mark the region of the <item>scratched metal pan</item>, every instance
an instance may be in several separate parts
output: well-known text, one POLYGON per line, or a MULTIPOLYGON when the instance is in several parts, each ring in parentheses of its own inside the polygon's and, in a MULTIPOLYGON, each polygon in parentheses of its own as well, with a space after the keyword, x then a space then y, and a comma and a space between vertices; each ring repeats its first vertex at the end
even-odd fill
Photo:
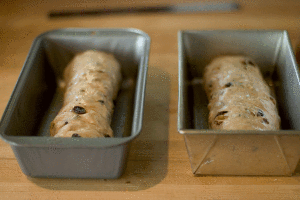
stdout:
POLYGON ((0 131, 2 139, 9 143, 14 152, 20 166, 24 174, 33 177, 81 178, 117 178, 121 176, 126 164, 126 159, 128 151, 128 144, 141 132, 148 60, 150 44, 150 38, 146 33, 135 29, 62 29, 47 32, 37 37, 33 43, 16 85, 1 120, 0 131), (123 83, 115 103, 115 107, 111 126, 115 134, 115 138, 55 138, 49 136, 49 125, 61 107, 62 97, 62 92, 57 89, 57 81, 61 78, 63 70, 75 54, 88 49, 95 49, 113 53, 120 63, 122 67, 123 83))
POLYGON ((195 175, 284 175, 288 176, 293 175, 300 158, 300 93, 298 69, 290 43, 287 31, 273 30, 217 30, 207 31, 185 30, 178 33, 179 46, 179 80, 178 115, 178 130, 184 137, 191 165, 192 171, 195 175), (244 130, 238 131, 209 130, 208 122, 208 101, 202 85, 203 68, 216 57, 221 55, 245 55, 253 58, 259 66, 265 78, 271 79, 276 96, 281 122, 281 131, 248 131, 244 130))

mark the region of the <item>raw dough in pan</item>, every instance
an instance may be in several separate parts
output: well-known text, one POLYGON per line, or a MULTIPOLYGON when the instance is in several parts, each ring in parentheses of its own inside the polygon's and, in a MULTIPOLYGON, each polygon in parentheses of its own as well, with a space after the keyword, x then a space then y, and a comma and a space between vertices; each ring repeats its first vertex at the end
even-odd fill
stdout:
POLYGON ((206 93, 209 99, 209 103, 208 107, 209 111, 209 125, 211 129, 234 130, 278 130, 280 127, 280 118, 277 110, 275 98, 271 95, 271 91, 268 85, 263 78, 259 68, 252 59, 242 56, 223 56, 215 59, 204 69, 204 85, 206 93))
POLYGON ((50 131, 50 135, 56 137, 113 137, 113 132, 110 126, 112 114, 113 114, 113 100, 116 99, 122 78, 120 65, 113 55, 103 52, 92 50, 88 50, 75 56, 73 60, 69 63, 64 72, 63 86, 65 90, 63 106, 56 117, 51 123, 50 131))

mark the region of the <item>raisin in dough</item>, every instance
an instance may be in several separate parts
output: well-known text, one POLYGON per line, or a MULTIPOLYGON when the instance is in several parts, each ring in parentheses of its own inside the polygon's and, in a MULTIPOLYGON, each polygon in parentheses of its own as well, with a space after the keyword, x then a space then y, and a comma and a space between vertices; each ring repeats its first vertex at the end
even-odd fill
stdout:
POLYGON ((113 137, 113 132, 110 126, 113 109, 113 101, 117 96, 122 76, 121 75, 121 68, 118 62, 113 55, 107 53, 91 50, 76 55, 73 60, 69 63, 64 72, 64 77, 63 84, 65 89, 63 106, 54 120, 52 121, 50 129, 50 135, 56 137, 113 137))
POLYGON ((276 101, 272 95, 269 87, 263 78, 258 66, 249 58, 241 56, 222 56, 224 57, 219 57, 212 61, 204 70, 204 88, 209 99, 209 103, 208 107, 209 111, 209 124, 211 129, 236 130, 278 130, 280 127, 280 117, 279 117, 276 105, 276 101))

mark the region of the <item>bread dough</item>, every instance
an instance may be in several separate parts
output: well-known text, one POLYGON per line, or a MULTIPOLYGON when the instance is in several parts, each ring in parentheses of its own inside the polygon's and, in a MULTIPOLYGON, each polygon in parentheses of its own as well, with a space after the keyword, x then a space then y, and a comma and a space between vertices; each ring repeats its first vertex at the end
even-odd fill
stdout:
POLYGON ((63 85, 65 90, 63 107, 55 118, 51 123, 50 131, 50 135, 56 137, 113 137, 113 132, 110 126, 112 114, 113 114, 113 100, 116 99, 122 78, 120 65, 113 55, 104 52, 89 50, 75 56, 73 60, 69 63, 64 72, 64 76, 63 85))
POLYGON ((271 91, 264 79, 258 67, 252 59, 242 56, 223 56, 215 59, 204 69, 204 88, 209 99, 209 103, 208 107, 209 111, 209 125, 212 129, 235 130, 278 130, 280 127, 280 118, 277 110, 275 98, 271 95, 271 91))

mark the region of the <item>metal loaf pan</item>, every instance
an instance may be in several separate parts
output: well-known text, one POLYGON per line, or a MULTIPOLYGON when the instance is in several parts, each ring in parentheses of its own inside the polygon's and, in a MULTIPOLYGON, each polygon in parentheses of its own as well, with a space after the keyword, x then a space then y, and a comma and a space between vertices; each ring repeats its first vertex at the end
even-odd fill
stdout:
POLYGON ((149 36, 143 32, 135 29, 61 29, 47 32, 37 37, 33 43, 14 90, 2 118, 0 126, 1 137, 11 145, 20 166, 24 174, 33 177, 83 178, 116 178, 120 177, 126 165, 126 158, 128 150, 128 144, 141 132, 147 70, 150 42, 149 36), (115 135, 115 138, 55 138, 49 136, 49 125, 61 107, 63 94, 57 89, 58 83, 64 69, 75 53, 91 49, 95 49, 113 53, 122 66, 123 83, 117 98, 111 125, 115 135))
POLYGON ((300 99, 299 74, 288 36, 287 31, 267 30, 223 30, 201 31, 185 30, 178 33, 179 45, 179 83, 178 118, 178 130, 184 137, 191 165, 192 171, 195 175, 287 175, 292 175, 296 167, 300 157, 300 99), (277 103, 282 122, 282 129, 278 131, 232 131, 210 130, 208 124, 208 101, 202 85, 203 68, 208 64, 216 57, 221 55, 245 55, 253 58, 259 66, 264 76, 271 77, 276 93, 277 103))

